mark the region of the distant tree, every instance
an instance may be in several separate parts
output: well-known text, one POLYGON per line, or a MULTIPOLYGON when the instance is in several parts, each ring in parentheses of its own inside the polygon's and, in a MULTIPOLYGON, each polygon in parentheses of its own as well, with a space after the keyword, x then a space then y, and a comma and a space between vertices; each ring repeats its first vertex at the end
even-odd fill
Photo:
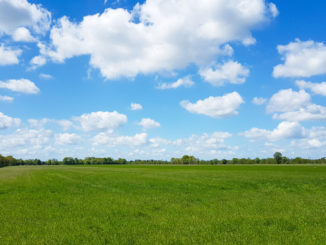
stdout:
POLYGON ((223 159, 221 160, 222 164, 227 164, 229 162, 225 159, 223 159))
POLYGON ((282 162, 282 154, 279 152, 275 152, 274 155, 273 154, 275 160, 277 164, 281 164, 282 162))
POLYGON ((63 160, 63 164, 67 165, 71 165, 75 164, 74 158, 70 157, 65 157, 63 160))
POLYGON ((193 156, 184 155, 181 159, 182 164, 194 164, 198 163, 198 159, 197 159, 193 156))
POLYGON ((118 158, 120 159, 116 160, 116 163, 119 164, 127 164, 127 160, 123 158, 118 158))
POLYGON ((282 159, 282 163, 285 164, 289 164, 290 162, 290 160, 285 156, 283 156, 282 159))

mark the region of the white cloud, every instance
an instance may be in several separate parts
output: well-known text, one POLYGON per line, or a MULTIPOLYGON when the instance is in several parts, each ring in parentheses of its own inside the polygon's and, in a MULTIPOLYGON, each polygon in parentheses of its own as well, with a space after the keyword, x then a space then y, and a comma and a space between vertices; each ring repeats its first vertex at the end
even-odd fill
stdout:
POLYGON ((292 122, 284 121, 279 124, 277 128, 272 131, 267 130, 265 129, 253 128, 240 134, 241 135, 247 138, 255 140, 263 140, 276 141, 284 139, 295 138, 301 138, 305 137, 306 133, 305 129, 298 123, 296 122, 292 122))
POLYGON ((322 120, 326 120, 326 107, 314 104, 308 104, 308 105, 298 109, 299 110, 290 111, 279 114, 274 114, 273 117, 275 119, 285 120, 292 121, 303 121, 322 120))
POLYGON ((143 108, 141 104, 133 103, 130 104, 130 109, 133 111, 140 110, 144 109, 143 108))
POLYGON ((6 115, 0 112, 0 129, 6 129, 12 127, 17 127, 21 124, 21 120, 17 118, 13 118, 6 115))
POLYGON ((306 130, 307 133, 305 138, 298 140, 294 140, 291 142, 291 146, 292 146, 298 149, 298 148, 303 149, 317 149, 322 147, 326 145, 326 128, 324 127, 314 127, 309 130, 306 130))
POLYGON ((65 131, 69 129, 73 126, 73 123, 71 121, 67 120, 57 120, 57 122, 56 120, 57 124, 61 126, 65 131))
POLYGON ((61 120, 45 118, 41 118, 43 119, 28 119, 27 121, 30 127, 35 128, 42 128, 46 125, 48 124, 52 124, 60 126, 65 132, 74 126, 72 122, 68 120, 61 120))
POLYGON ((163 83, 157 86, 157 89, 165 90, 168 89, 175 89, 182 86, 188 88, 194 86, 195 83, 188 77, 184 77, 186 78, 181 78, 176 81, 177 82, 171 83, 163 83))
POLYGON ((200 135, 192 135, 187 138, 178 139, 168 143, 167 145, 174 144, 177 148, 179 153, 177 155, 189 154, 194 155, 200 155, 206 159, 209 158, 207 155, 221 156, 222 154, 224 155, 231 150, 235 150, 237 147, 228 146, 224 143, 226 139, 231 138, 232 134, 225 132, 214 132, 210 134, 204 133, 200 135))
POLYGON ((37 40, 33 37, 28 29, 24 27, 18 27, 14 32, 12 36, 13 40, 17 42, 33 42, 37 40))
POLYGON ((142 129, 150 129, 160 127, 160 123, 153 120, 154 119, 147 118, 143 118, 138 124, 144 128, 142 129))
POLYGON ((27 120, 30 126, 34 128, 43 128, 43 126, 51 122, 53 120, 46 118, 42 118, 44 119, 29 119, 27 120))
POLYGON ((99 68, 103 76, 110 80, 123 76, 128 77, 134 77, 139 74, 147 74, 157 72, 169 72, 187 67, 190 63, 200 66, 207 66, 216 60, 216 56, 230 54, 230 47, 227 43, 235 41, 241 42, 245 45, 253 44, 255 40, 250 33, 252 29, 271 18, 273 10, 262 0, 208 0, 204 2, 193 0, 164 1, 148 0, 142 4, 137 4, 131 12, 121 8, 113 9, 108 8, 101 14, 85 16, 80 23, 73 23, 63 16, 51 31, 51 49, 47 48, 41 51, 42 55, 47 55, 55 61, 63 62, 65 59, 81 55, 90 55, 90 65, 95 68, 99 68))
POLYGON ((326 82, 316 83, 308 82, 301 80, 300 81, 296 81, 296 85, 301 89, 308 89, 312 91, 313 93, 318 94, 325 96, 326 96, 326 82))
POLYGON ((52 133, 50 130, 40 129, 17 129, 13 134, 5 135, 0 139, 0 148, 5 148, 5 149, 23 146, 36 148, 40 148, 50 143, 52 137, 52 133))
POLYGON ((33 57, 31 61, 30 62, 31 65, 33 65, 33 68, 37 68, 37 67, 45 65, 47 60, 46 59, 44 56, 40 55, 38 56, 33 57))
POLYGON ((181 102, 181 106, 185 108, 188 111, 192 113, 201 114, 212 117, 217 118, 223 118, 232 116, 238 114, 237 110, 240 105, 244 102, 241 96, 236 92, 231 93, 223 95, 225 96, 215 97, 211 96, 203 100, 199 100, 195 103, 192 103, 186 100, 181 102))
POLYGON ((80 122, 81 126, 84 131, 103 131, 107 130, 114 129, 126 123, 127 123, 127 118, 128 117, 123 114, 121 114, 116 111, 110 112, 106 112, 101 111, 97 112, 93 112, 88 114, 84 114, 79 117, 74 117, 75 120, 80 122))
POLYGON ((269 7, 272 15, 273 17, 277 17, 279 14, 279 12, 275 4, 273 3, 269 3, 269 7))
POLYGON ((59 134, 55 136, 55 143, 59 145, 74 145, 80 143, 81 139, 81 137, 79 135, 71 133, 62 133, 64 134, 59 134))
POLYGON ((39 75, 40 78, 48 80, 53 79, 53 76, 49 74, 48 74, 43 73, 39 75))
POLYGON ((0 46, 0 66, 7 65, 11 65, 20 63, 19 62, 18 56, 19 58, 20 54, 21 56, 22 50, 18 49, 14 49, 16 50, 4 46, 2 43, 0 46))
POLYGON ((229 61, 223 64, 219 64, 215 67, 213 68, 208 68, 200 69, 199 74, 203 77, 205 81, 213 85, 214 86, 222 86, 227 83, 237 84, 241 84, 245 82, 247 77, 249 76, 250 71, 239 63, 234 61, 229 61))
POLYGON ((286 90, 281 90, 272 96, 267 106, 267 112, 274 113, 273 116, 274 119, 277 119, 289 121, 297 121, 320 120, 326 120, 326 108, 322 106, 311 103, 311 99, 310 95, 303 90, 298 91, 300 92, 293 91, 291 88, 286 90))
POLYGON ((163 145, 165 145, 172 144, 173 142, 169 140, 158 137, 154 138, 149 139, 150 146, 155 148, 160 147, 163 145))
POLYGON ((5 88, 15 92, 19 92, 29 94, 36 94, 40 92, 39 88, 31 81, 27 79, 22 79, 16 80, 12 79, 5 82, 1 82, 0 80, 0 88, 5 88))
POLYGON ((14 98, 9 96, 0 96, 0 101, 11 102, 15 101, 14 100, 14 98))
POLYGON ((41 5, 31 4, 25 0, 0 0, 0 33, 12 34, 17 28, 22 27, 27 27, 32 29, 36 33, 43 33, 50 28, 51 18, 51 14, 45 9, 40 6, 41 5))
POLYGON ((313 40, 303 42, 296 38, 295 42, 292 42, 287 45, 279 45, 277 48, 279 53, 284 61, 284 64, 280 64, 274 67, 273 74, 274 77, 310 77, 314 75, 320 75, 326 73, 326 47, 324 43, 312 41, 313 40))
POLYGON ((303 90, 298 91, 300 92, 293 91, 292 89, 288 89, 286 90, 281 90, 272 96, 267 106, 267 111, 270 112, 286 112, 300 109, 304 106, 309 104, 311 96, 303 90))
POLYGON ((96 135, 93 139, 93 145, 99 145, 116 146, 120 145, 133 146, 138 146, 143 145, 147 143, 147 134, 145 133, 137 134, 133 136, 115 136, 109 133, 105 133, 103 132, 96 135))
POLYGON ((266 103, 267 99, 266 98, 258 97, 254 97, 252 101, 253 104, 258 105, 262 105, 266 103))
POLYGON ((307 141, 308 145, 311 147, 315 148, 319 148, 323 146, 324 145, 325 145, 324 141, 323 143, 321 142, 317 139, 311 139, 307 141))

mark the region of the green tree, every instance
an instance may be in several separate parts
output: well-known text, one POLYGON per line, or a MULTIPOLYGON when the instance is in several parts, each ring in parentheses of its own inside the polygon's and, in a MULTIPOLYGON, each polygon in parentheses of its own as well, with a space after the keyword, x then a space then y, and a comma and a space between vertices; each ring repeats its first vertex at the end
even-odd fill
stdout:
POLYGON ((275 152, 274 155, 273 154, 275 160, 277 164, 281 164, 282 160, 282 154, 279 152, 275 152))

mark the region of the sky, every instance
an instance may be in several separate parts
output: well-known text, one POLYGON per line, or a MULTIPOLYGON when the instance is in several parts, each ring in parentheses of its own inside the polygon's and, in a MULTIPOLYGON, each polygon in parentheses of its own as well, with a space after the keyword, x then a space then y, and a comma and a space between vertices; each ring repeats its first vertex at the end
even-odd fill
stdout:
POLYGON ((34 158, 47 159, 68 157, 107 157, 133 159, 159 159, 166 160, 188 154, 203 159, 261 158, 270 157, 277 151, 288 157, 322 158, 326 156, 326 20, 324 13, 326 2, 321 0, 274 1, 254 0, 149 0, 143 1, 111 0, 81 0, 75 1, 53 0, 0 0, 0 154, 26 159, 34 158))

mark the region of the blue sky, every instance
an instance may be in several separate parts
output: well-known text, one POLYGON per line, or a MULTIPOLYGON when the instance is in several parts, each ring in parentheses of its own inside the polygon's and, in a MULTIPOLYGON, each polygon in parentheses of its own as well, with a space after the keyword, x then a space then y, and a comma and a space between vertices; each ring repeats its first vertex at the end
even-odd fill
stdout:
POLYGON ((108 1, 98 0, 62 1, 30 0, 0 0, 0 154, 24 158, 50 158, 100 156, 123 157, 129 159, 168 159, 188 154, 204 159, 243 157, 271 157, 276 150, 289 157, 298 156, 312 158, 324 157, 326 142, 326 75, 326 20, 324 16, 325 1, 317 0, 313 4, 306 0, 295 1, 231 0, 207 0, 203 1, 187 0, 108 1))

